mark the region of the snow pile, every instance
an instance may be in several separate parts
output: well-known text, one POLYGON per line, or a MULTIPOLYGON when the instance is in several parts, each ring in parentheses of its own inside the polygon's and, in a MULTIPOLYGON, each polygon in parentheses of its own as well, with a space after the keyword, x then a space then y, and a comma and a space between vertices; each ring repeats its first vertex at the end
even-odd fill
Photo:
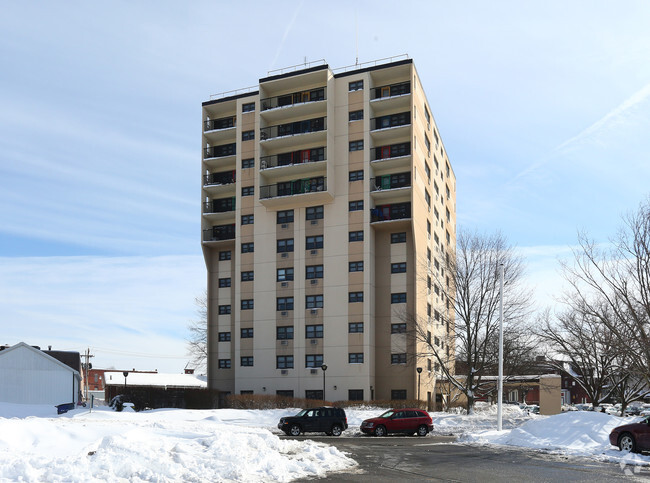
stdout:
MULTIPOLYGON (((222 481, 288 481, 298 478, 324 476, 329 472, 353 468, 357 464, 334 447, 310 441, 282 440, 268 430, 258 427, 252 415, 244 411, 224 410, 207 411, 161 410, 140 413, 76 410, 59 417, 0 418, 0 480, 47 481, 222 481), (234 425, 223 421, 236 414, 234 425)), ((277 419, 275 414, 268 414, 262 424, 277 419)), ((11 409, 2 404, 0 414, 6 414, 11 409)), ((268 412, 256 411, 257 416, 268 412)))
MULTIPOLYGON (((466 433, 475 433, 479 431, 493 430, 497 430, 497 406, 479 402, 475 405, 474 412, 469 415, 464 415, 464 411, 453 413, 430 413, 433 420, 434 429, 433 434, 451 435, 462 435, 466 433)), ((503 405, 502 418, 502 428, 509 429, 517 427, 537 416, 528 414, 525 410, 520 409, 518 405, 503 405)))

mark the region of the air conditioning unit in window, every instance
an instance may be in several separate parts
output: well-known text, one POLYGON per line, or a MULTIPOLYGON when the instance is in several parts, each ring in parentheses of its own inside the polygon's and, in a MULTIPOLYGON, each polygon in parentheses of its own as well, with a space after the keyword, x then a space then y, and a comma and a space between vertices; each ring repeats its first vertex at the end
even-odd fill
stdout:
POLYGON ((311 220, 311 225, 318 225, 318 220, 311 220))
POLYGON ((313 279, 309 282, 313 285, 314 285, 318 284, 318 280, 317 279, 313 279))
POLYGON ((288 345, 288 341, 286 340, 281 340, 280 345, 288 345))
POLYGON ((288 228, 288 224, 281 224, 281 228, 283 229, 287 229, 288 228))
POLYGON ((310 372, 312 374, 317 374, 318 372, 318 370, 316 369, 311 369, 310 372))
POLYGON ((286 317, 288 316, 288 312, 284 311, 282 311, 281 314, 282 317, 286 317))
POLYGON ((288 253, 285 252, 281 254, 281 258, 286 258, 288 257, 288 253))
POLYGON ((316 255, 318 254, 318 250, 314 249, 315 250, 311 250, 310 253, 312 255, 316 255))
POLYGON ((316 339, 312 339, 310 343, 312 344, 310 345, 316 345, 318 344, 318 340, 316 339))
POLYGON ((288 374, 288 370, 287 369, 283 369, 282 371, 281 369, 281 373, 282 375, 286 375, 288 374))
POLYGON ((314 315, 318 313, 318 310, 316 309, 312 309, 311 308, 310 312, 313 316, 314 315))
POLYGON ((281 282, 281 287, 288 287, 288 282, 281 282))

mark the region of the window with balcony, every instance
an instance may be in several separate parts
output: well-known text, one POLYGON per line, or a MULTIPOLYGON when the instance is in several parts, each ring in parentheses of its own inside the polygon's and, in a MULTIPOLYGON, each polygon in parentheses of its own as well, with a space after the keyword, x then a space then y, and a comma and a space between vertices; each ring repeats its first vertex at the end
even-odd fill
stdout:
POLYGON ((391 145, 382 146, 374 148, 374 160, 385 159, 409 155, 411 152, 411 146, 409 142, 405 143, 399 143, 391 145))
POLYGON ((294 210, 283 210, 277 212, 276 219, 277 224, 282 224, 293 223, 294 221, 294 210))
POLYGON ((352 322, 348 324, 349 328, 348 332, 351 333, 363 333, 364 331, 364 323, 362 322, 352 322))
POLYGON ((357 292, 349 292, 349 298, 348 302, 351 303, 358 303, 363 302, 364 298, 364 293, 361 291, 357 292))
POLYGON ((260 129, 260 138, 262 141, 278 137, 289 136, 314 132, 324 131, 327 127, 326 119, 324 116, 319 118, 309 119, 278 125, 271 126, 260 129))
POLYGON ((276 155, 266 156, 260 158, 261 169, 265 169, 280 166, 287 166, 312 162, 324 161, 326 158, 325 154, 326 152, 325 147, 316 147, 318 148, 313 148, 290 152, 281 153, 276 155))
POLYGON ((293 267, 289 267, 291 268, 281 268, 277 269, 276 279, 278 282, 287 281, 293 281, 294 279, 294 271, 293 267))
POLYGON ((294 339, 294 327, 292 326, 279 326, 281 327, 276 327, 276 339, 279 340, 290 340, 294 339))
POLYGON ((242 271, 241 274, 241 280, 242 282, 249 281, 253 281, 254 279, 254 271, 242 271))
POLYGON ((408 94, 411 92, 410 86, 411 86, 409 81, 399 83, 377 87, 373 89, 374 99, 398 96, 408 94))
POLYGON ((323 296, 324 295, 321 294, 317 295, 307 295, 305 299, 305 305, 306 309, 324 308, 323 307, 323 296))
POLYGON ((217 185, 225 185, 234 183, 236 179, 236 172, 233 170, 221 172, 211 173, 204 176, 204 185, 208 186, 217 185))
POLYGON ((234 156, 236 153, 236 143, 233 143, 224 145, 206 147, 204 150, 204 158, 214 158, 219 157, 234 156))
POLYGON ((323 338, 323 327, 322 323, 317 325, 307 325, 305 328, 305 338, 310 339, 323 338))
MULTIPOLYGON (((320 368, 323 364, 323 354, 310 354, 305 356, 305 368, 320 368)), ((321 400, 322 398, 322 390, 320 391, 314 391, 321 394, 321 400)))
POLYGON ((402 126, 411 124, 410 112, 405 112, 378 117, 371 120, 371 130, 384 129, 402 126))
POLYGON ((349 262, 349 272, 363 272, 364 270, 364 262, 362 261, 356 261, 354 262, 349 262))
POLYGON ((283 239, 277 240, 277 253, 282 253, 293 252, 294 250, 294 241, 293 237, 288 239, 283 239))
POLYGON ((286 311, 293 310, 294 308, 294 298, 292 297, 279 297, 277 298, 276 299, 276 310, 279 311, 286 311))
POLYGON ((322 279, 323 277, 323 265, 313 265, 309 266, 306 266, 306 279, 322 279))
POLYGON ((241 328, 240 331, 240 336, 242 339, 249 338, 253 338, 254 336, 254 329, 252 328, 241 328))
POLYGON ((319 235, 315 236, 307 236, 306 239, 306 249, 308 250, 319 249, 323 248, 324 245, 323 240, 323 235, 319 235))
POLYGON ((379 205, 375 208, 371 210, 371 222, 387 221, 392 220, 406 219, 411 217, 411 205, 409 201, 404 203, 397 203, 386 205, 379 205))
POLYGON ((401 172, 403 173, 389 174, 391 175, 378 176, 370 181, 374 181, 374 190, 394 189, 406 187, 411 187, 411 176, 410 172, 401 172))
POLYGON ((361 231, 350 231, 349 234, 349 242, 353 242, 362 241, 364 240, 364 234, 363 230, 359 230, 361 231))
POLYGON ((205 120, 204 127, 205 131, 217 130, 230 128, 235 127, 236 123, 236 117, 232 116, 222 118, 205 120))
POLYGON ((288 355, 284 356, 276 356, 276 368, 279 369, 289 369, 294 368, 294 359, 293 355, 288 355))
POLYGON ((309 102, 313 102, 325 100, 326 96, 326 87, 320 87, 318 88, 304 91, 300 91, 269 98, 262 99, 261 102, 262 110, 266 110, 281 107, 285 107, 297 104, 309 102))

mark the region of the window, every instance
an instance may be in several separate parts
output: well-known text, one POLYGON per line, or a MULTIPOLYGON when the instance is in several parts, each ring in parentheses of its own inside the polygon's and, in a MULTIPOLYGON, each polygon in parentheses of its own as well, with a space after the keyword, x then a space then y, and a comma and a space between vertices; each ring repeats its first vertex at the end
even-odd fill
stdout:
POLYGON ((219 332, 218 335, 218 340, 221 342, 231 341, 231 333, 229 332, 219 332))
POLYGON ((361 229, 361 231, 350 231, 349 234, 349 242, 363 241, 364 239, 364 233, 361 229))
POLYGON ((363 180, 364 178, 364 171, 362 170, 356 170, 354 171, 350 171, 349 174, 349 180, 350 182, 363 180))
POLYGON ((276 217, 277 224, 285 224, 294 222, 294 210, 284 210, 282 211, 278 211, 276 217))
POLYGON ((354 303, 363 302, 364 297, 364 293, 362 292, 349 292, 349 303, 354 303))
POLYGON ((398 353, 394 354, 391 354, 391 364, 405 364, 406 362, 406 353, 398 353))
POLYGON ((277 396, 285 397, 289 397, 293 398, 294 396, 294 391, 292 390, 277 390, 276 393, 277 396))
POLYGON ((323 248, 323 235, 318 235, 316 236, 307 236, 306 239, 306 249, 310 250, 311 249, 316 249, 323 248))
POLYGON ((252 310, 254 307, 254 300, 252 299, 243 299, 245 300, 241 300, 241 310, 252 310))
POLYGON ((430 114, 425 104, 424 108, 424 112, 427 123, 431 123, 430 122, 431 119, 430 114))
POLYGON ((310 295, 306 296, 305 303, 305 305, 306 309, 321 308, 323 308, 323 296, 324 295, 321 294, 317 295, 310 295))
MULTIPOLYGON (((310 355, 306 355, 305 358, 305 367, 308 368, 320 368, 323 364, 323 355, 321 354, 312 354, 310 355)), ((318 391, 321 392, 322 395, 322 391, 318 391)))
POLYGON ((364 363, 364 354, 362 353, 349 353, 349 361, 347 361, 351 364, 360 364, 364 363))
POLYGON ((241 252, 244 253, 250 253, 254 252, 254 243, 252 242, 248 242, 250 243, 242 243, 241 248, 241 252))
POLYGON ((449 209, 446 209, 446 219, 449 224, 450 222, 450 213, 449 209))
POLYGON ((357 200, 355 201, 350 201, 349 204, 349 211, 358 211, 363 210, 364 206, 364 201, 362 200, 357 200))
POLYGON ((321 204, 321 206, 307 207, 306 210, 306 220, 308 220, 323 219, 324 213, 324 208, 321 204))
POLYGON ((289 238, 291 239, 283 239, 277 240, 277 253, 293 252, 294 250, 294 242, 293 238, 289 238))
POLYGON ((348 391, 348 400, 351 401, 362 401, 364 400, 363 389, 351 389, 349 390, 348 391))
POLYGON ((355 141, 350 141, 349 144, 349 150, 350 152, 355 151, 362 151, 364 148, 364 141, 362 140, 359 140, 355 141))
POLYGON ((277 275, 276 280, 279 282, 286 281, 290 281, 294 280, 294 271, 293 267, 289 268, 285 268, 277 269, 277 275))
POLYGON ((399 263, 392 263, 391 266, 391 273, 405 273, 406 271, 406 262, 401 262, 399 263))
POLYGON ((324 396, 323 395, 323 390, 306 390, 305 393, 305 399, 322 400, 323 400, 324 396))
POLYGON ((254 162, 254 158, 250 158, 246 159, 243 159, 242 162, 242 169, 254 168, 255 164, 254 162))
POLYGON ((364 270, 364 262, 362 261, 357 261, 355 262, 349 262, 349 272, 363 272, 364 270))
POLYGON ((427 177, 428 182, 430 183, 431 179, 431 170, 428 164, 428 163, 425 162, 425 173, 427 177))
POLYGON ((391 302, 392 304, 397 303, 406 303, 406 293, 394 293, 392 294, 391 295, 391 302))
POLYGON ((246 103, 242 104, 242 111, 243 113, 256 111, 255 110, 255 102, 250 102, 252 103, 246 103))
POLYGON ((431 197, 428 191, 426 189, 425 191, 425 200, 427 204, 429 211, 431 208, 431 197))
POLYGON ((219 254, 219 260, 222 261, 227 260, 231 260, 231 251, 220 251, 219 254))
POLYGON ((240 335, 242 339, 247 338, 253 338, 254 329, 252 328, 241 328, 240 331, 240 335))
POLYGON ((241 195, 242 197, 247 196, 253 196, 254 194, 254 186, 245 186, 247 187, 242 187, 241 191, 241 195))
POLYGON ((434 318, 436 321, 440 321, 441 319, 440 311, 436 310, 434 312, 434 318))
POLYGON ((242 134, 242 141, 254 140, 255 138, 254 134, 254 130, 251 130, 247 131, 243 131, 242 134))
POLYGON ((253 357, 251 356, 245 356, 240 358, 240 365, 243 367, 252 367, 253 365, 253 357))
POLYGON ((446 240, 449 245, 450 242, 450 235, 448 231, 446 231, 446 240))
POLYGON ((319 325, 307 325, 305 328, 305 338, 309 339, 322 338, 323 338, 323 325, 321 324, 319 325))
POLYGON ((427 303, 427 316, 430 317, 431 317, 432 313, 432 307, 430 303, 427 303))
POLYGON ((362 322, 352 322, 350 323, 349 324, 349 333, 363 333, 364 331, 364 323, 362 322))
POLYGON ((276 327, 276 339, 281 340, 290 340, 294 338, 294 327, 292 326, 279 326, 281 327, 276 327))
POLYGON ((231 368, 231 360, 229 359, 219 359, 218 363, 219 367, 219 369, 227 369, 231 368))
POLYGON ((401 232, 399 233, 391 233, 391 243, 405 243, 406 241, 406 234, 405 232, 401 232))
POLYGON ((362 110, 355 110, 357 111, 353 111, 349 112, 349 121, 352 121, 363 120, 364 116, 364 111, 362 110))
POLYGON ((400 389, 398 390, 391 390, 391 399, 394 400, 406 400, 406 390, 404 389, 400 389))
POLYGON ((406 323, 393 323, 395 324, 391 324, 391 334, 396 334, 405 333, 406 331, 406 323))
POLYGON ((247 281, 253 281, 254 279, 254 271, 242 271, 241 274, 241 280, 242 282, 247 281))
POLYGON ((293 310, 294 308, 294 301, 293 297, 278 297, 276 300, 276 310, 279 311, 284 311, 293 310))
POLYGON ((219 287, 222 288, 231 287, 231 278, 220 278, 219 281, 219 287))
POLYGON ((323 277, 323 265, 314 265, 310 266, 306 266, 306 279, 322 279, 323 277))
POLYGON ((241 390, 240 393, 241 395, 245 395, 254 394, 254 391, 252 390, 241 390))
POLYGON ((231 314, 231 305, 219 305, 218 307, 218 311, 219 315, 224 315, 231 314))
POLYGON ((254 222, 254 215, 250 214, 248 215, 242 215, 241 218, 241 223, 242 225, 246 225, 253 224, 254 222))
POLYGON ((353 91, 362 90, 363 88, 363 80, 357 80, 359 81, 354 81, 349 83, 349 91, 353 91))
POLYGON ((293 368, 294 366, 294 360, 293 355, 288 355, 290 356, 276 356, 276 368, 279 369, 286 369, 293 368))
POLYGON ((427 149, 427 152, 430 153, 431 148, 431 144, 429 139, 427 135, 425 134, 424 133, 425 145, 427 149))

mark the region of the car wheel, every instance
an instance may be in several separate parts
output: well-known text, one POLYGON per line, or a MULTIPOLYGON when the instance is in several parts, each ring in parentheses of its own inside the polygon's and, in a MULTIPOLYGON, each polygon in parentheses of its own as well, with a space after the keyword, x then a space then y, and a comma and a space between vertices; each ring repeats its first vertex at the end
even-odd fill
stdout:
POLYGON ((417 434, 418 436, 422 437, 427 435, 428 433, 428 429, 425 425, 421 425, 418 427, 417 434))
POLYGON ((636 452, 636 445, 634 437, 629 433, 625 433, 620 436, 618 443, 619 449, 625 452, 632 452, 632 453, 636 452))
POLYGON ((374 431, 374 435, 377 436, 381 437, 382 436, 386 436, 386 428, 382 425, 380 425, 376 427, 374 431))
POLYGON ((297 424, 293 424, 290 429, 290 434, 293 436, 299 436, 301 433, 301 429, 299 425, 297 424))
POLYGON ((330 433, 328 434, 335 436, 340 436, 342 432, 342 427, 338 424, 334 424, 336 425, 333 425, 330 433))

